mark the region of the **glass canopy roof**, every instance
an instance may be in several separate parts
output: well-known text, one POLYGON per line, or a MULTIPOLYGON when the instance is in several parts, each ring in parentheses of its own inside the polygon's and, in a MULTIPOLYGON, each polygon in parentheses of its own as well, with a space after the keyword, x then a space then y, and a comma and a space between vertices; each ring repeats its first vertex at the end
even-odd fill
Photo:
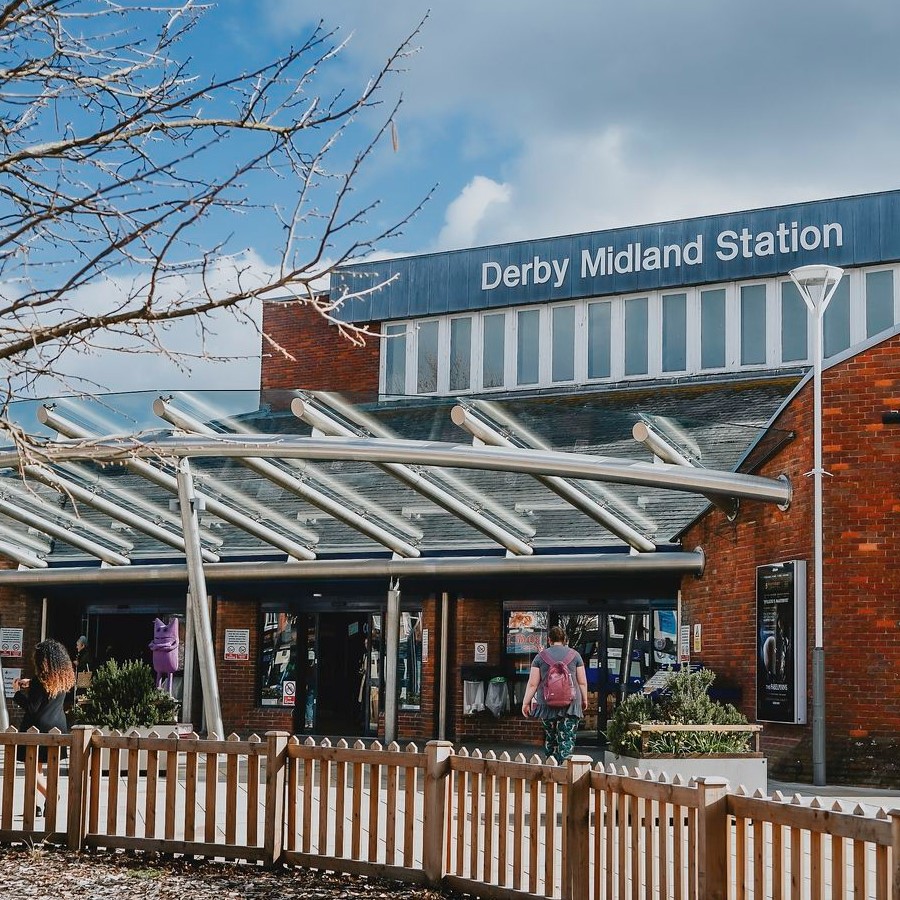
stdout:
MULTIPOLYGON (((40 441, 115 436, 149 440, 175 434, 393 437, 461 446, 472 442, 472 433, 454 422, 470 418, 507 447, 541 449, 651 463, 655 455, 634 438, 634 425, 644 422, 689 465, 731 473, 753 447, 780 443, 791 436, 764 427, 796 382, 796 378, 647 390, 506 398, 494 401, 435 399, 355 405, 340 397, 299 391, 149 392, 17 402, 8 407, 8 421, 38 442, 25 467, 0 469, 0 554, 27 568, 184 562, 184 550, 172 459, 157 458, 102 464, 90 461, 49 464, 40 460, 40 441)), ((257 459, 212 456, 190 460, 197 491, 205 499, 200 518, 202 548, 207 564, 222 561, 431 556, 466 553, 528 554, 644 550, 666 545, 709 504, 703 495, 653 486, 535 476, 524 473, 347 460, 257 459)))

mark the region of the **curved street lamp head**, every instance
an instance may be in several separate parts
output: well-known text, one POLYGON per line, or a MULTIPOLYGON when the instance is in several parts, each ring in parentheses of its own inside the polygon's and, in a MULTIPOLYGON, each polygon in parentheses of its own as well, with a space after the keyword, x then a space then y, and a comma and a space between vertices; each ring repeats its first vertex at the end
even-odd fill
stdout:
POLYGON ((823 314, 837 287, 844 273, 843 268, 827 265, 807 265, 790 270, 789 275, 791 279, 797 287, 807 307, 813 312, 819 312, 823 314), (817 300, 813 297, 814 292, 818 295, 817 300))

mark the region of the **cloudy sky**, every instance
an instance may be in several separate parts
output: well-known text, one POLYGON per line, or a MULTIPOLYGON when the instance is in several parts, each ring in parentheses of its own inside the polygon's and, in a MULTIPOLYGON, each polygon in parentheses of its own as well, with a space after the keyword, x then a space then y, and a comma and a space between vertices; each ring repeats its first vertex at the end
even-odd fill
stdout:
MULTIPOLYGON (((355 0, 221 0, 195 49, 197 67, 215 68, 224 58, 245 60, 248 66, 304 36, 320 17, 351 39, 340 62, 321 75, 323 93, 343 84, 356 85, 374 71, 428 11, 406 73, 390 87, 403 96, 396 151, 388 143, 372 159, 358 186, 362 193, 382 198, 374 217, 385 223, 401 217, 436 185, 425 210, 384 251, 401 255, 568 233, 900 187, 900 53, 900 4, 895 0, 753 0, 627 0, 464 0, 390 3, 355 0)), ((200 366, 190 378, 157 358, 152 373, 133 375, 168 387, 251 386, 257 376, 258 338, 245 326, 224 319, 218 332, 219 351, 246 357, 221 369, 200 366)), ((246 244, 262 260, 271 260, 273 251, 261 234, 246 244)))

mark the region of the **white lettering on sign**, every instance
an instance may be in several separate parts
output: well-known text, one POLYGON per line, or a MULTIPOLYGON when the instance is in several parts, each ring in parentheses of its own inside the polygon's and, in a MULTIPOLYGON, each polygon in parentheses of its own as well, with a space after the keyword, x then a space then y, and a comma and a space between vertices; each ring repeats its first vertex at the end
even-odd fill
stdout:
POLYGON ((545 284, 552 280, 554 288, 559 288, 564 284, 569 264, 568 258, 561 261, 556 259, 544 260, 535 255, 533 261, 518 265, 513 264, 502 268, 498 262, 486 262, 482 264, 482 290, 492 290, 502 284, 507 287, 526 286, 530 284, 545 284))
POLYGON ((746 259, 757 257, 772 256, 778 253, 794 253, 843 246, 843 235, 842 226, 838 223, 828 223, 822 228, 815 226, 800 227, 798 222, 778 223, 775 231, 765 231, 754 233, 744 226, 739 233, 729 229, 718 234, 716 256, 722 261, 729 261, 739 257, 746 259))
MULTIPOLYGON (((824 250, 843 246, 843 227, 835 221, 820 226, 791 222, 780 223, 771 231, 753 232, 748 228, 722 230, 715 238, 715 258, 724 262, 785 254, 824 250)), ((645 246, 640 240, 616 247, 611 245, 593 249, 582 249, 580 253, 580 279, 592 279, 625 274, 701 265, 704 261, 704 236, 698 233, 695 238, 682 243, 645 246)), ((543 259, 536 254, 531 261, 503 266, 497 261, 482 262, 481 291, 490 291, 500 287, 512 288, 549 284, 557 290, 563 286, 569 273, 570 257, 543 259)))

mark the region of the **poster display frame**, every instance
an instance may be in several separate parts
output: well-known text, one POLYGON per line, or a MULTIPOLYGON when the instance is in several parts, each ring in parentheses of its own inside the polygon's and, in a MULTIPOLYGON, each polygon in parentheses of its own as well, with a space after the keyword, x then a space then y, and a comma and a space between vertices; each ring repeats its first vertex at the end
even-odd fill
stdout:
POLYGON ((801 725, 807 723, 807 567, 805 559, 756 566, 756 717, 758 721, 801 725))

